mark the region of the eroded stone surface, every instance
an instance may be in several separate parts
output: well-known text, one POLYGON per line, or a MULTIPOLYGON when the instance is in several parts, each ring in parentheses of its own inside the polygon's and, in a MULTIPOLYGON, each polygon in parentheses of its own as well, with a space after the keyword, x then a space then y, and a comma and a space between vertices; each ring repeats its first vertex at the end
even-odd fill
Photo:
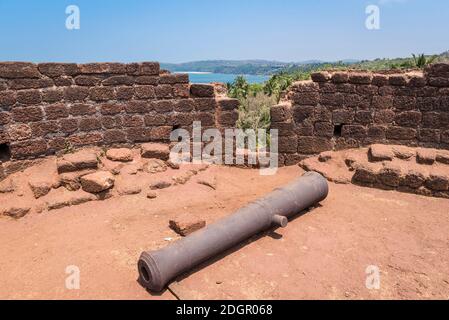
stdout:
POLYGON ((370 161, 373 162, 388 161, 392 161, 394 157, 394 154, 391 146, 383 145, 372 145, 369 150, 369 153, 370 161))
POLYGON ((113 161, 124 162, 129 162, 133 161, 134 156, 132 150, 125 148, 121 148, 117 149, 111 149, 106 152, 106 156, 109 160, 113 161))
POLYGON ((98 161, 97 156, 94 152, 84 151, 80 151, 75 153, 65 155, 61 158, 57 160, 57 167, 58 173, 64 173, 78 171, 86 169, 98 169, 98 161))
POLYGON ((30 207, 15 206, 11 206, 11 207, 6 208, 1 211, 1 215, 7 216, 16 219, 18 219, 23 217, 29 213, 31 209, 30 207))
POLYGON ((40 198, 46 195, 51 191, 52 187, 52 183, 47 181, 38 181, 33 180, 29 181, 30 190, 32 190, 33 194, 36 199, 40 198))
POLYGON ((158 159, 166 161, 169 160, 170 153, 169 146, 165 144, 155 143, 148 143, 141 145, 141 156, 144 158, 154 159, 158 159))

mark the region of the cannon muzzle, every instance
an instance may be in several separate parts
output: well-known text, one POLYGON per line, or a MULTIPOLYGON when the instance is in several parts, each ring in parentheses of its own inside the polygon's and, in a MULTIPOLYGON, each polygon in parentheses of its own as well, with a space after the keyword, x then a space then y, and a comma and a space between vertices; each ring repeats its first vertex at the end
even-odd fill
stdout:
POLYGON ((328 184, 326 179, 316 172, 308 172, 292 183, 284 187, 275 190, 265 197, 250 204, 233 214, 202 230, 198 231, 187 237, 182 239, 167 247, 157 251, 142 253, 138 263, 139 281, 143 286, 153 292, 160 292, 171 280, 243 241, 274 226, 287 227, 288 219, 325 199, 328 194, 328 184))

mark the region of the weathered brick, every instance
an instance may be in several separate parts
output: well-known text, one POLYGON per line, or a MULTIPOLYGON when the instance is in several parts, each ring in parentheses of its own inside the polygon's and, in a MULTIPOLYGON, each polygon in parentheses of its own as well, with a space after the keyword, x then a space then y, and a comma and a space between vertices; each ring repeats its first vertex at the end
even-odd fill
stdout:
POLYGON ((173 91, 173 87, 170 85, 162 84, 164 85, 159 85, 155 87, 154 88, 154 92, 157 99, 169 99, 174 97, 173 91))
POLYGON ((15 79, 11 81, 10 82, 10 89, 13 90, 33 89, 46 88, 50 87, 54 85, 54 82, 50 79, 43 79, 45 78, 39 79, 29 79, 26 78, 22 79, 15 79))
POLYGON ((100 121, 101 121, 103 127, 107 129, 111 129, 120 128, 122 127, 123 120, 122 122, 122 117, 118 116, 112 117, 114 116, 104 116, 106 117, 101 117, 100 121))
POLYGON ((363 126, 359 125, 344 125, 342 129, 342 137, 358 139, 362 139, 366 137, 367 137, 367 128, 363 126))
POLYGON ((335 124, 351 124, 354 120, 355 116, 355 112, 351 110, 347 110, 341 109, 343 110, 337 110, 332 113, 332 122, 335 124))
POLYGON ((175 104, 174 105, 174 111, 179 112, 190 112, 194 110, 195 106, 195 101, 192 99, 183 99, 181 100, 177 100, 175 104))
POLYGON ((29 140, 21 142, 16 142, 11 144, 11 157, 16 159, 20 159, 30 157, 41 155, 46 153, 47 149, 47 144, 45 140, 40 139, 36 140, 29 140))
POLYGON ((167 123, 166 118, 167 117, 163 115, 158 113, 153 113, 149 114, 146 114, 144 117, 145 125, 148 126, 157 126, 164 125, 167 123))
POLYGON ((176 98, 189 98, 190 96, 190 85, 188 84, 174 84, 172 89, 173 91, 173 97, 176 98))
POLYGON ((123 115, 122 117, 123 123, 123 127, 143 127, 144 123, 143 117, 139 115, 123 115))
POLYGON ((127 72, 127 67, 125 64, 119 63, 90 63, 86 64, 83 64, 79 65, 80 73, 85 74, 123 74, 127 72))
POLYGON ((414 111, 410 111, 408 112, 404 112, 396 114, 395 119, 395 121, 396 125, 404 127, 411 127, 415 128, 420 125, 422 119, 422 115, 420 112, 414 111))
POLYGON ((332 113, 328 108, 320 106, 318 106, 314 108, 314 119, 315 121, 326 122, 331 122, 332 120, 332 113))
POLYGON ((124 110, 124 105, 119 103, 104 103, 99 106, 99 111, 100 109, 101 114, 106 115, 114 115, 120 113, 124 110))
POLYGON ((97 85, 103 80, 99 77, 95 76, 84 75, 80 75, 74 78, 74 80, 76 85, 83 86, 92 87, 97 85))
POLYGON ((386 135, 387 139, 396 140, 411 140, 416 138, 417 137, 417 133, 415 129, 410 128, 398 127, 388 127, 387 130, 386 135))
POLYGON ((96 132, 94 133, 82 133, 75 135, 73 135, 68 138, 71 144, 75 146, 83 146, 94 145, 98 145, 103 141, 103 137, 101 133, 96 132))
POLYGON ((350 108, 358 107, 363 101, 363 97, 357 94, 348 94, 344 95, 344 105, 347 107, 352 107, 350 108))
POLYGON ((183 84, 189 83, 189 75, 187 74, 164 74, 160 76, 159 84, 172 84, 185 83, 183 84))
POLYGON ((65 100, 72 101, 83 101, 88 97, 89 93, 89 92, 88 88, 82 87, 68 87, 64 89, 64 96, 65 100))
POLYGON ((53 79, 53 80, 56 86, 61 87, 66 87, 70 86, 74 84, 73 79, 70 77, 65 76, 61 76, 59 77, 53 79))
POLYGON ((371 84, 372 80, 372 74, 368 73, 350 73, 349 76, 349 82, 355 84, 371 84))
POLYGON ((12 91, 1 91, 0 94, 0 107, 8 107, 14 105, 16 102, 16 92, 12 91))
POLYGON ((42 102, 42 96, 39 90, 31 89, 29 90, 22 90, 17 92, 17 102, 22 104, 31 105, 38 104, 42 102))
POLYGON ((368 133, 367 131, 368 138, 372 139, 373 142, 377 141, 377 142, 381 141, 386 138, 386 126, 374 125, 368 128, 368 133))
POLYGON ((293 117, 296 123, 299 124, 309 120, 312 121, 314 120, 315 111, 315 107, 311 106, 295 106, 292 108, 293 112, 293 117))
POLYGON ((412 87, 424 87, 427 83, 427 79, 421 76, 411 76, 409 80, 409 81, 408 85, 412 87))
POLYGON ((172 127, 170 126, 157 126, 159 127, 155 127, 151 128, 150 135, 150 140, 153 141, 170 141, 170 136, 172 131, 172 127))
POLYGON ((72 118, 68 119, 63 119, 59 120, 59 126, 61 131, 65 133, 72 133, 78 130, 78 119, 72 118))
POLYGON ((436 128, 440 128, 440 114, 436 112, 424 112, 426 113, 422 113, 422 127, 427 128, 435 129, 436 128))
POLYGON ((441 134, 440 130, 434 129, 427 129, 423 128, 418 130, 418 140, 422 142, 436 143, 440 143, 441 139, 441 134))
POLYGON ((151 104, 154 111, 164 113, 172 112, 174 110, 174 106, 176 103, 176 101, 174 100, 162 100, 160 101, 156 101, 151 104))
POLYGON ((300 137, 296 140, 298 140, 298 153, 303 154, 318 154, 325 151, 329 151, 333 149, 333 144, 331 140, 332 139, 320 137, 300 137))
POLYGON ((79 69, 77 64, 73 63, 40 63, 39 65, 38 63, 38 68, 41 73, 49 77, 54 78, 62 76, 71 76, 75 75, 79 73, 79 69))
POLYGON ((35 137, 40 137, 45 136, 50 133, 55 133, 59 132, 60 129, 59 124, 57 121, 43 121, 41 122, 35 122, 30 124, 31 129, 32 131, 32 135, 35 137))
POLYGON ((159 75, 160 71, 160 67, 159 63, 155 62, 144 62, 142 63, 138 63, 128 64, 127 67, 127 73, 133 75, 139 76, 154 75, 159 75))
POLYGON ((136 86, 134 89, 136 98, 139 99, 144 99, 144 100, 148 99, 152 99, 156 98, 155 89, 155 87, 153 86, 136 86))
POLYGON ((337 83, 345 83, 349 81, 349 74, 346 72, 334 72, 332 76, 332 82, 337 83))
POLYGON ((195 104, 195 110, 200 112, 205 111, 215 111, 217 104, 216 100, 213 98, 197 98, 193 100, 195 104))
POLYGON ((125 131, 119 130, 106 130, 104 133, 104 142, 107 144, 118 143, 122 143, 127 142, 127 136, 125 131))
POLYGON ((294 104, 301 105, 307 105, 311 106, 313 105, 317 105, 320 99, 320 97, 319 93, 314 91, 309 91, 311 92, 297 92, 292 95, 292 100, 294 104))
POLYGON ((0 62, 0 78, 14 79, 19 78, 39 78, 40 74, 36 65, 31 63, 19 62, 0 62))
POLYGON ((89 96, 91 100, 96 101, 102 101, 115 100, 115 93, 114 88, 110 87, 91 87, 89 91, 89 96))
POLYGON ((237 111, 222 111, 221 113, 220 111, 218 118, 218 122, 222 125, 234 127, 239 117, 239 115, 237 111))
POLYGON ((378 124, 391 124, 394 120, 395 116, 395 112, 391 110, 376 110, 374 116, 374 122, 378 124))
POLYGON ((80 116, 87 115, 91 115, 96 113, 96 106, 94 105, 81 103, 77 103, 69 106, 69 113, 74 116, 80 116))
POLYGON ((133 98, 134 94, 134 88, 132 87, 115 87, 116 95, 117 100, 130 100, 133 98))
POLYGON ((9 123, 11 119, 11 117, 9 113, 5 112, 0 112, 0 125, 4 125, 9 123))
POLYGON ((97 118, 82 118, 79 120, 79 124, 78 126, 81 131, 92 131, 97 130, 102 128, 101 123, 99 119, 97 118))
POLYGON ((326 82, 330 80, 331 79, 331 75, 330 73, 326 71, 321 71, 323 72, 315 72, 311 74, 311 77, 314 82, 326 82))
POLYGON ((298 148, 298 138, 295 134, 294 136, 279 136, 278 139, 278 151, 282 153, 296 153, 298 148))
POLYGON ((135 82, 136 84, 145 85, 151 85, 155 86, 159 84, 159 79, 161 79, 157 76, 140 76, 135 78, 135 82))
POLYGON ((197 113, 195 118, 196 121, 200 121, 202 126, 204 127, 213 126, 215 125, 215 118, 214 114, 206 112, 201 112, 197 113))
POLYGON ((125 130, 127 137, 127 139, 133 142, 147 142, 151 140, 151 128, 129 128, 125 130))
POLYGON ((449 78, 437 77, 432 77, 428 78, 428 83, 430 86, 439 87, 449 87, 449 78))
POLYGON ((280 104, 270 108, 271 120, 273 122, 283 122, 288 120, 292 118, 292 110, 290 105, 288 104, 280 104))
POLYGON ((367 124, 371 124, 373 121, 373 111, 369 110, 364 110, 356 112, 355 117, 355 122, 366 125, 367 124))
POLYGON ((32 131, 29 125, 25 124, 14 124, 9 126, 8 131, 9 136, 12 141, 20 141, 24 140, 29 139, 32 137, 32 131))
POLYGON ((395 86, 406 86, 408 83, 408 77, 405 75, 400 74, 398 75, 390 75, 389 78, 389 84, 395 86))
POLYGON ((430 77, 440 77, 449 78, 449 64, 445 63, 437 63, 426 66, 425 70, 425 74, 430 77))
POLYGON ((69 116, 69 112, 67 107, 63 104, 56 104, 52 105, 49 105, 44 107, 46 118, 48 120, 53 120, 61 118, 66 118, 69 116))
POLYGON ((418 97, 416 101, 416 105, 419 110, 424 111, 429 111, 438 110, 440 103, 439 99, 435 97, 418 97))
POLYGON ((336 85, 333 83, 325 82, 321 82, 320 84, 319 82, 320 92, 323 93, 336 93, 337 91, 337 85, 336 85))
POLYGON ((383 75, 377 74, 375 75, 373 75, 372 84, 380 87, 388 85, 389 81, 389 77, 387 75, 383 75))
POLYGON ((23 123, 39 121, 43 119, 43 112, 41 108, 39 107, 25 107, 19 108, 17 107, 13 109, 12 114, 13 120, 17 122, 21 122, 23 123))
POLYGON ((394 95, 395 91, 395 88, 391 86, 381 86, 383 87, 379 87, 378 92, 380 96, 389 96, 394 95))
POLYGON ((149 112, 153 110, 153 106, 151 103, 144 101, 129 101, 124 104, 125 110, 128 113, 144 113, 149 112))
POLYGON ((52 103, 62 101, 64 97, 64 91, 61 89, 44 89, 46 90, 42 90, 42 101, 52 103))
POLYGON ((332 106, 340 106, 344 104, 344 100, 345 96, 343 94, 339 93, 330 94, 326 93, 322 93, 320 96, 320 97, 319 101, 321 105, 332 106))
POLYGON ((109 77, 102 81, 102 84, 106 86, 120 86, 118 85, 130 86, 134 84, 134 80, 133 77, 125 75, 116 75, 118 76, 113 76, 109 77))
MULTIPOLYGON (((187 126, 191 126, 194 120, 194 118, 192 114, 190 113, 175 113, 170 116, 167 124, 169 124, 173 126, 179 126, 183 127, 187 126)), ((146 121, 146 125, 150 125, 147 123, 146 121)))
POLYGON ((415 97, 405 96, 397 96, 393 98, 395 99, 394 100, 393 104, 394 108, 401 110, 412 110, 416 109, 416 99, 415 97))
POLYGON ((315 135, 321 137, 329 137, 329 138, 333 137, 334 133, 334 126, 332 123, 326 122, 317 122, 316 124, 315 122, 314 129, 315 135))

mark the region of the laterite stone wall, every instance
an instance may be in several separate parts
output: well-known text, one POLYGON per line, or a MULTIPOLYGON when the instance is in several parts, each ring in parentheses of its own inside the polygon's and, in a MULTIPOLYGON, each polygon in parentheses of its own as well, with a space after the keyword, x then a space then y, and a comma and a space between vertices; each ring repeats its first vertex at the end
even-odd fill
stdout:
POLYGON ((88 64, 4 62, 0 64, 0 178, 21 168, 33 159, 53 154, 66 148, 74 148, 93 145, 130 145, 143 142, 160 141, 168 142, 173 129, 191 127, 193 121, 201 121, 203 127, 214 127, 221 128, 234 127, 238 117, 238 101, 219 96, 212 85, 190 84, 187 74, 171 74, 160 69, 159 63, 149 62, 124 64, 120 63, 92 63, 88 64))

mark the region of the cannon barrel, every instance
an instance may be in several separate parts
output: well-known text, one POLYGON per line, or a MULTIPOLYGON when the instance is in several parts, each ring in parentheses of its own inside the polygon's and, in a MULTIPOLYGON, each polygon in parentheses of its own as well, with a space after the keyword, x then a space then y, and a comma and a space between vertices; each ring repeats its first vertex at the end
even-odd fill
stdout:
POLYGON ((274 226, 286 227, 289 218, 325 199, 328 194, 328 181, 316 172, 308 172, 292 183, 284 187, 275 190, 265 197, 250 204, 233 214, 202 230, 196 232, 187 237, 182 239, 167 247, 157 251, 142 253, 138 262, 139 282, 152 292, 160 292, 171 280, 243 241, 274 226))

